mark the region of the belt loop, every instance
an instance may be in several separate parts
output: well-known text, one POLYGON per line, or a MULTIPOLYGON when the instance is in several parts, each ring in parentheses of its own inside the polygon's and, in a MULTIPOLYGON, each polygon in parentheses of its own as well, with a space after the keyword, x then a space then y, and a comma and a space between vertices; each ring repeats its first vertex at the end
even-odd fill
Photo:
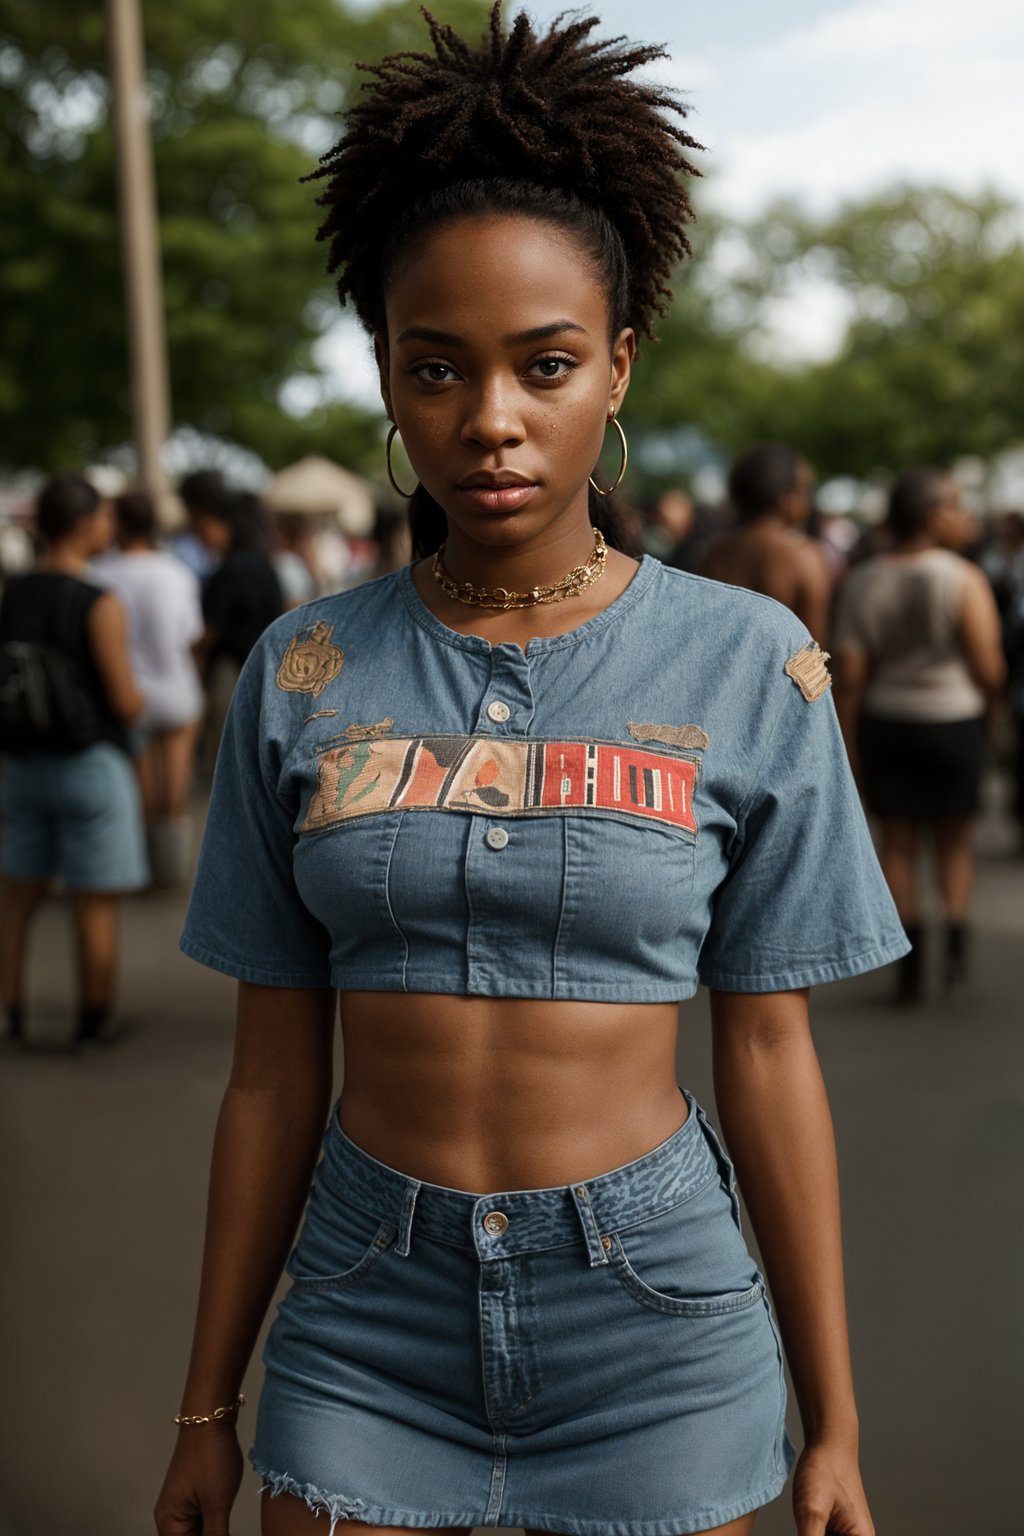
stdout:
POLYGON ((609 1259, 601 1240, 601 1236, 586 1186, 581 1184, 568 1187, 580 1220, 588 1253, 590 1267, 609 1264, 609 1259))
POLYGON ((721 1174, 726 1183, 732 1204, 735 1221, 738 1229, 742 1232, 741 1212, 734 1167, 719 1138, 709 1121, 704 1109, 693 1100, 699 1122, 703 1129, 705 1137, 718 1162, 721 1174))
POLYGON ((409 1255, 413 1213, 417 1197, 421 1186, 419 1181, 408 1179, 399 1224, 399 1240, 395 1249, 396 1254, 405 1257, 409 1255))

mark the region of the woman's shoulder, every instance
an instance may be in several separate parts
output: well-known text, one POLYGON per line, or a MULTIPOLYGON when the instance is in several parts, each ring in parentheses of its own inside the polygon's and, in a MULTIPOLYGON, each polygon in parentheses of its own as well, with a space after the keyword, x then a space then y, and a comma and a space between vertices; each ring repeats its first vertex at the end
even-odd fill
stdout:
POLYGON ((777 647, 794 649, 810 642, 810 636, 803 622, 787 607, 773 598, 755 591, 666 566, 662 570, 663 605, 667 622, 699 637, 704 643, 764 650, 777 647))

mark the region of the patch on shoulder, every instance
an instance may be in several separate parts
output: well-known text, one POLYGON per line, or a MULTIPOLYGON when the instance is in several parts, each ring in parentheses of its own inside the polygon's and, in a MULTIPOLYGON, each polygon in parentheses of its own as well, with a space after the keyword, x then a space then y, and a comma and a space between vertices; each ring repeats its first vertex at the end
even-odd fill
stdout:
POLYGON ((337 677, 344 663, 344 653, 339 646, 329 643, 335 626, 318 621, 293 636, 281 660, 276 677, 277 686, 284 691, 309 694, 318 698, 325 687, 337 677))
POLYGON ((394 724, 394 717, 388 717, 380 721, 372 724, 351 724, 345 728, 344 738, 349 741, 375 740, 386 736, 391 730, 394 724))
POLYGON ((709 736, 700 726, 690 723, 681 725, 642 723, 627 721, 627 730, 639 742, 655 741, 667 745, 687 749, 703 750, 709 746, 709 736))
POLYGON ((830 658, 829 653, 822 651, 816 642, 811 642, 789 658, 783 667, 786 673, 798 687, 807 703, 812 703, 824 695, 831 686, 831 678, 826 664, 830 658))

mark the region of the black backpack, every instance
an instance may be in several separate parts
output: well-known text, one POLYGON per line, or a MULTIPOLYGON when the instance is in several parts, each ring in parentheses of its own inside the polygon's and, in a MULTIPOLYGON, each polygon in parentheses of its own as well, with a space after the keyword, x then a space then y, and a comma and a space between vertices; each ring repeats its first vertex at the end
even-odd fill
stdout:
MULTIPOLYGON (((104 724, 97 698, 73 655, 64 647, 44 639, 9 639, 0 641, 0 752, 18 755, 33 753, 73 754, 103 738, 104 724)), ((69 585, 64 601, 69 621, 78 598, 75 585, 69 585)))

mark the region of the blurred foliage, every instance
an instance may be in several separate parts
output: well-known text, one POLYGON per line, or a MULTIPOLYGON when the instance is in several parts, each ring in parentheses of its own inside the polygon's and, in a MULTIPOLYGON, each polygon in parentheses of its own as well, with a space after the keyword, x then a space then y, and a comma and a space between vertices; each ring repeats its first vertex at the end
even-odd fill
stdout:
MULTIPOLYGON (((160 219, 174 420, 253 449, 272 467, 311 451, 327 452, 355 466, 380 457, 372 416, 329 401, 300 422, 278 405, 282 385, 296 373, 315 374, 312 346, 337 309, 322 247, 313 240, 319 220, 315 186, 298 184, 339 131, 334 118, 353 86, 355 61, 422 44, 425 31, 414 0, 374 10, 347 11, 335 0, 308 0, 293 9, 277 0, 144 1, 143 9, 160 219)), ((104 9, 78 0, 0 0, 0 310, 0 458, 9 466, 65 467, 89 461, 131 437, 128 357, 104 9)), ((483 32, 484 0, 441 0, 437 14, 472 32, 483 32)))
POLYGON ((713 223, 704 233, 704 252, 681 279, 656 360, 636 373, 629 408, 646 425, 688 421, 728 455, 760 439, 780 439, 800 445, 823 475, 867 475, 925 462, 947 465, 964 453, 988 457, 1024 441, 1024 247, 1021 208, 991 193, 969 198, 943 189, 906 187, 848 205, 832 216, 814 220, 792 203, 779 203, 746 227, 713 223), (809 284, 835 286, 850 308, 850 321, 835 355, 821 363, 781 365, 772 359, 781 349, 772 328, 780 301, 798 302, 809 284))
MULTIPOLYGON (((821 475, 871 472, 968 453, 989 456, 1024 439, 1024 261, 1020 210, 990 194, 969 198, 939 189, 903 188, 818 219, 785 202, 743 227, 704 211, 694 233, 696 259, 677 274, 676 300, 656 346, 644 345, 624 415, 634 453, 630 474, 634 489, 669 480, 767 437, 792 441, 807 451, 821 475), (834 356, 821 363, 780 362, 779 318, 800 301, 808 280, 845 294, 851 320, 834 356)), ((379 470, 380 438, 375 414, 329 399, 314 359, 314 344, 338 311, 317 242, 316 188, 299 182, 338 132, 335 116, 353 87, 353 61, 423 44, 423 26, 414 1, 349 12, 335 0, 310 0, 292 9, 279 0, 178 0, 171 6, 143 0, 175 422, 253 450, 272 468, 313 450, 362 469, 379 470), (298 375, 313 409, 299 420, 281 407, 282 389, 298 375)), ((5 464, 53 469, 95 459, 131 438, 126 334, 103 9, 77 0, 0 0, 0 437, 5 464)), ((439 13, 470 33, 482 30, 487 0, 444 0, 439 13)))

